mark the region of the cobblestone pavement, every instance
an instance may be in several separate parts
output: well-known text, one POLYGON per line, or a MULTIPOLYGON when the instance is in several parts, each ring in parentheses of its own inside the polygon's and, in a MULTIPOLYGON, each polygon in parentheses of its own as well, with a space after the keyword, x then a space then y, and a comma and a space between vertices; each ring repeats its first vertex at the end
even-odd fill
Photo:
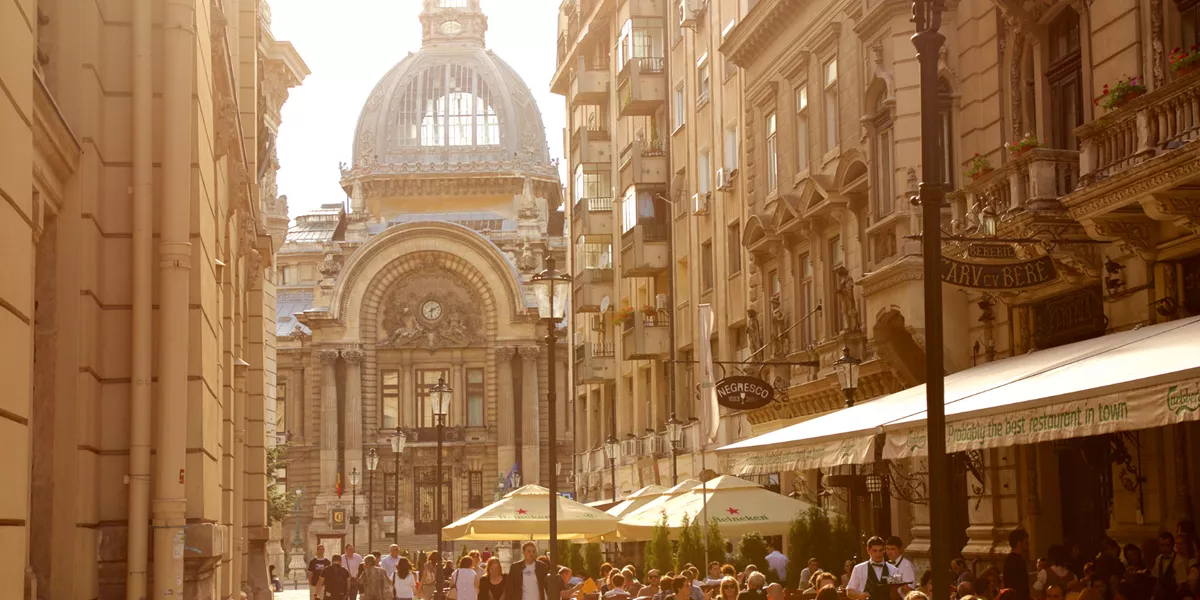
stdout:
POLYGON ((276 592, 274 595, 274 600, 310 600, 310 593, 306 586, 300 589, 286 589, 282 592, 276 592))

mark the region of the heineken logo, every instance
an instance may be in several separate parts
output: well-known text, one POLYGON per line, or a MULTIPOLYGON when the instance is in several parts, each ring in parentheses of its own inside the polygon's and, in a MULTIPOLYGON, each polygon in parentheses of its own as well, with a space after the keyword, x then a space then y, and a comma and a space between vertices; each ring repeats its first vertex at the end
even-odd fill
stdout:
POLYGON ((1176 415, 1180 415, 1184 412, 1194 412, 1200 410, 1200 389, 1189 387, 1180 388, 1176 385, 1170 387, 1167 391, 1167 409, 1176 415))
POLYGON ((748 515, 732 514, 734 515, 724 516, 719 515, 711 517, 712 520, 718 522, 732 523, 739 522, 753 522, 768 521, 767 517, 763 515, 748 515))
POLYGON ((751 410, 761 408, 771 403, 774 396, 774 390, 767 382, 755 377, 745 376, 731 376, 718 381, 715 388, 718 404, 727 408, 738 410, 751 410))

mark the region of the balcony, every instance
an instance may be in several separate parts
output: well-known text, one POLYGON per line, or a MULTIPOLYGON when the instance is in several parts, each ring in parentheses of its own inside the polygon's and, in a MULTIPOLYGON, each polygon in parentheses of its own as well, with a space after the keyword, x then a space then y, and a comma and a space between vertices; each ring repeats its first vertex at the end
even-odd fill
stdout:
POLYGON ((600 236, 611 236, 613 232, 613 219, 612 214, 613 198, 582 198, 577 200, 573 206, 571 215, 573 223, 572 230, 573 235, 600 236))
POLYGON ((659 358, 666 355, 669 351, 669 321, 668 312, 662 311, 652 314, 647 314, 637 310, 633 316, 623 323, 623 355, 625 360, 645 360, 659 358))
POLYGON ((667 157, 661 140, 652 140, 648 141, 638 140, 625 146, 620 153, 620 177, 621 189, 627 189, 631 186, 638 185, 664 185, 669 181, 667 157))
POLYGON ((613 271, 611 266, 607 268, 586 268, 576 273, 573 282, 573 304, 575 312, 580 313, 587 312, 598 313, 603 299, 607 297, 611 300, 614 294, 613 278, 613 271))
POLYGON ((1024 211, 1047 211, 1061 209, 1060 199, 1074 189, 1079 178, 1079 152, 1046 148, 1034 148, 976 179, 949 196, 955 207, 955 230, 961 233, 972 226, 964 216, 974 207, 991 203, 999 214, 1012 214, 1024 211))
POLYGON ((652 115, 667 101, 667 85, 664 71, 665 61, 660 57, 635 57, 627 61, 622 67, 618 77, 619 116, 652 115))
POLYGON ((586 342, 575 346, 575 367, 574 371, 576 384, 594 384, 615 380, 615 354, 613 344, 601 342, 586 342))
POLYGON ((621 267, 623 277, 645 277, 658 275, 668 268, 668 224, 655 221, 641 221, 622 234, 621 267))
POLYGON ((591 124, 581 126, 575 129, 571 139, 572 157, 573 164, 592 163, 601 163, 607 166, 611 159, 611 135, 606 126, 591 124))
POLYGON ((584 104, 599 105, 608 103, 610 91, 611 79, 609 68, 609 62, 606 57, 590 58, 580 57, 577 61, 577 65, 570 75, 570 84, 568 97, 573 105, 584 104))
POLYGON ((618 18, 618 23, 622 23, 631 18, 644 17, 642 18, 665 17, 667 14, 665 0, 624 0, 619 3, 618 18))

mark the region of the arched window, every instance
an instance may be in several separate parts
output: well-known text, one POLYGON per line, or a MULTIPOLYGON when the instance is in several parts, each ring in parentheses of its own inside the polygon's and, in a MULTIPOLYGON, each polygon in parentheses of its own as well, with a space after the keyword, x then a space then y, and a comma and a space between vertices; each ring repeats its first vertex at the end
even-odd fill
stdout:
POLYGON ((459 65, 437 65, 424 70, 409 81, 401 102, 398 124, 400 146, 487 146, 500 144, 499 116, 495 109, 491 91, 484 79, 471 68, 459 65))

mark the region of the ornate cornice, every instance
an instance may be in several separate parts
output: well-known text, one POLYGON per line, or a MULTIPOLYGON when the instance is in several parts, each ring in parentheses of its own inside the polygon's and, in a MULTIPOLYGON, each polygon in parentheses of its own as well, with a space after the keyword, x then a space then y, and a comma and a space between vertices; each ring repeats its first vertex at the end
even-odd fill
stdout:
POLYGON ((1102 240, 1120 241, 1140 256, 1151 261, 1155 256, 1157 251, 1156 228, 1154 221, 1143 216, 1121 214, 1116 215, 1096 217, 1083 222, 1084 226, 1092 237, 1102 240))
POLYGON ((341 354, 343 358, 347 363, 358 364, 365 358, 365 353, 362 349, 349 349, 341 351, 341 354))
POLYGON ((860 38, 864 40, 873 36, 876 31, 886 25, 891 19, 912 13, 912 0, 885 0, 872 8, 860 19, 854 25, 853 30, 860 38))
POLYGON ((496 356, 498 360, 505 361, 510 360, 515 354, 518 349, 514 346, 497 346, 495 349, 496 356))
POLYGON ((333 349, 321 349, 314 352, 316 356, 321 362, 330 365, 335 363, 340 354, 339 350, 333 349))
POLYGON ((1145 161, 1098 182, 1081 188, 1062 198, 1062 202, 1071 217, 1080 221, 1118 208, 1140 196, 1159 191, 1200 176, 1200 139, 1189 142, 1181 147, 1145 161))
POLYGON ((891 288, 909 281, 923 281, 923 262, 920 256, 905 256, 897 260, 869 273, 864 274, 858 283, 863 289, 864 298, 872 296, 891 288))
POLYGON ((761 0, 729 34, 718 50, 739 67, 746 68, 767 46, 778 38, 780 32, 795 21, 794 17, 804 3, 799 0, 761 0))

